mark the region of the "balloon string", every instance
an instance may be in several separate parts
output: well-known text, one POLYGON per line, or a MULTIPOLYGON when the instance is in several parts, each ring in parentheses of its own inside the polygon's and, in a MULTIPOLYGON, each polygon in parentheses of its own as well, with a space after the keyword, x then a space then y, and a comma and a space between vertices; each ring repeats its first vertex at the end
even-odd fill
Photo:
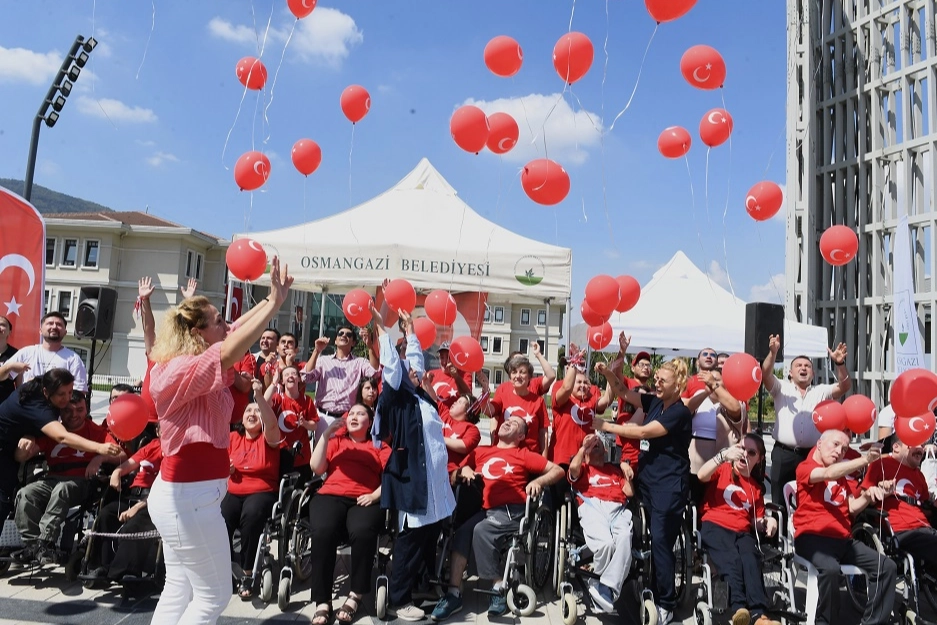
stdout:
POLYGON ((352 204, 352 160, 354 141, 356 123, 352 122, 352 130, 349 151, 348 163, 349 163, 348 192, 348 204, 350 208, 352 204))
MULTIPOLYGON (((256 137, 257 131, 256 127, 258 122, 258 116, 260 112, 261 96, 259 92, 255 101, 255 107, 254 114, 252 119, 251 140, 251 149, 255 150, 256 137)), ((263 127, 263 121, 261 117, 261 124, 263 127)))
POLYGON ((601 96, 600 109, 600 114, 602 119, 605 120, 605 107, 604 109, 605 101, 605 89, 609 59, 608 49, 609 33, 609 28, 610 18, 609 13, 608 0, 605 0, 606 29, 603 47, 604 56, 603 73, 600 91, 601 96))
POLYGON ((687 153, 684 153, 684 158, 687 170, 691 199, 691 212, 693 219, 701 252, 705 255, 706 253, 703 244, 695 207, 695 195, 689 161, 687 153))
POLYGON ((712 149, 711 147, 707 147, 706 157, 705 164, 705 175, 704 182, 705 186, 704 191, 705 208, 706 210, 707 222, 711 228, 711 223, 709 207, 708 188, 709 160, 712 149))
POLYGON ((271 3, 271 11, 268 17, 268 20, 264 32, 263 36, 260 42, 258 53, 258 58, 262 57, 264 52, 269 33, 271 27, 273 12, 274 14, 275 3, 271 3))
POLYGON ((231 169, 225 165, 224 162, 226 151, 230 138, 239 118, 246 95, 248 90, 246 86, 245 86, 242 92, 242 96, 237 110, 235 118, 226 136, 221 157, 222 165, 226 171, 231 169))
MULTIPOLYGON (((593 129, 601 136, 604 130, 601 127, 596 125, 596 121, 590 113, 582 104, 577 94, 575 94, 571 86, 569 90, 570 94, 575 100, 579 106, 581 111, 584 113, 592 125, 593 129)), ((578 133, 576 133, 576 140, 577 144, 576 146, 578 149, 578 133)), ((575 124, 576 117, 574 114, 573 119, 573 123, 575 124)))
MULTIPOLYGON (((271 3, 271 10, 261 42, 259 51, 258 58, 262 58, 265 49, 271 26, 274 7, 271 3)), ((262 113, 261 134, 267 136, 262 143, 266 143, 269 138, 269 131, 270 127, 269 120, 267 116, 267 110, 269 107, 269 101, 263 109, 262 113)), ((258 107, 260 103, 260 96, 258 96, 258 107)), ((262 93, 266 94, 266 89, 264 89, 262 93)))
MULTIPOLYGON (((284 46, 281 54, 281 58, 275 72, 273 80, 270 89, 270 98, 265 107, 264 112, 264 117, 266 121, 268 118, 268 112, 273 103, 275 86, 277 82, 278 75, 284 61, 286 52, 294 32, 295 27, 299 20, 294 21, 294 22, 284 46)), ((264 141, 265 145, 270 139, 269 129, 267 135, 264 141)))
POLYGON ((570 15, 568 29, 568 33, 572 31, 572 26, 575 12, 576 4, 576 0, 573 0, 572 5, 571 13, 570 15))
POLYGON ((152 35, 155 30, 155 15, 156 13, 155 0, 152 0, 151 29, 146 42, 142 58, 135 77, 138 80, 143 66, 145 62, 152 35))
POLYGON ((307 232, 308 225, 307 210, 307 201, 306 197, 307 193, 308 175, 303 178, 303 246, 305 254, 308 255, 307 232))
MULTIPOLYGON (((519 99, 524 115, 525 122, 527 126, 529 132, 532 137, 534 137, 531 141, 531 144, 535 149, 538 156, 540 155, 539 147, 536 143, 536 138, 534 136, 534 132, 531 125, 525 103, 525 97, 518 98, 519 99)), ((514 80, 512 76, 512 81, 514 80)))
POLYGON ((607 132, 611 132, 614 128, 615 124, 618 120, 629 108, 636 93, 647 57, 652 43, 660 24, 656 24, 646 47, 633 89, 629 98, 625 106, 615 117, 607 132))
MULTIPOLYGON (((732 152, 732 134, 730 130, 728 141, 729 145, 728 156, 727 189, 723 217, 723 246, 725 269, 730 292, 735 296, 734 288, 732 283, 728 260, 727 249, 727 215, 731 193, 732 152)), ((720 93, 722 99, 723 109, 727 110, 725 102, 725 91, 721 88, 720 93)))
POLYGON ((539 138, 541 131, 544 135, 544 155, 547 156, 546 137, 545 138, 546 132, 545 126, 550 117, 570 86, 568 83, 564 83, 564 87, 561 93, 560 93, 545 117, 537 134, 531 139, 531 144, 535 145, 539 138))
MULTIPOLYGON (((106 110, 97 97, 95 92, 96 74, 91 74, 91 84, 92 98, 97 104, 102 113, 114 129, 118 131, 120 130, 113 120, 111 119, 106 110)), ((91 36, 93 39, 96 32, 96 0, 94 0, 92 4, 92 15, 91 19, 92 23, 91 36)), ((95 58, 91 58, 91 62, 96 68, 96 63, 95 58)))

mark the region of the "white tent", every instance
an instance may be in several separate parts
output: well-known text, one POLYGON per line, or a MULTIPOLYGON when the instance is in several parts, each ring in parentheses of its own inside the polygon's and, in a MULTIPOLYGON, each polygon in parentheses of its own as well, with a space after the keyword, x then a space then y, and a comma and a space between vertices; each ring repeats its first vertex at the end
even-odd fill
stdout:
MULTIPOLYGON (((353 208, 326 218, 283 229, 234 235, 234 239, 248 237, 257 241, 288 264, 295 281, 294 287, 304 290, 326 290, 341 293, 354 288, 379 286, 385 278, 405 278, 417 289, 446 289, 452 292, 476 291, 509 294, 522 298, 554 298, 562 302, 569 298, 571 287, 571 250, 525 238, 483 218, 457 196, 457 192, 424 157, 416 167, 391 189, 353 208)), ((257 282, 263 284, 268 279, 265 275, 257 282)))
MULTIPOLYGON (((730 353, 744 351, 745 327, 745 302, 729 293, 695 266, 682 251, 678 251, 652 278, 642 289, 640 299, 634 308, 625 313, 613 313, 610 321, 616 338, 621 330, 632 337, 630 353, 644 350, 669 355, 695 356, 700 349, 707 346, 730 353)), ((785 319, 783 352, 787 358, 802 354, 812 357, 827 357, 827 329, 785 319)), ((571 341, 585 345, 587 325, 579 324, 571 330, 571 341)), ((617 337, 605 350, 612 351, 618 350, 617 337)))

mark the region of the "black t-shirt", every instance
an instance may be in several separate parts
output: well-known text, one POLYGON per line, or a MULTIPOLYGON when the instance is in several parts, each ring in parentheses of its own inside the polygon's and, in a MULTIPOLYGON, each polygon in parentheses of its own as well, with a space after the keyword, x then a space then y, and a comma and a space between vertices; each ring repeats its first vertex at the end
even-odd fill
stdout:
MULTIPOLYGON (((13 392, 15 389, 14 377, 11 377, 6 380, 0 381, 0 403, 6 400, 13 392)), ((11 345, 7 345, 7 348, 0 355, 0 365, 2 365, 12 357, 18 350, 11 345)))
POLYGON ((18 389, 0 405, 0 455, 11 457, 20 439, 25 435, 37 437, 42 435, 42 427, 59 419, 56 408, 43 399, 30 400, 21 405, 19 401, 20 388, 18 389))
POLYGON ((690 467, 688 450, 692 435, 692 415, 681 399, 677 401, 664 411, 663 401, 654 395, 646 394, 641 396, 643 408, 646 415, 644 425, 657 421, 667 430, 667 434, 662 437, 647 439, 648 449, 642 452, 639 460, 641 479, 650 483, 669 482, 685 479, 689 474, 690 467))

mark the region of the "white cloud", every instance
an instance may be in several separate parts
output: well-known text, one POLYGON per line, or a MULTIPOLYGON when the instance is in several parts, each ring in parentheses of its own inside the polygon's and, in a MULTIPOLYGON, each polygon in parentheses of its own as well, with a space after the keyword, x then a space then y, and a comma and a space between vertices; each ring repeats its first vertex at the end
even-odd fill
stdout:
POLYGON ((37 168, 40 174, 44 176, 50 177, 58 175, 61 171, 60 165, 56 162, 51 160, 43 159, 38 163, 37 168))
POLYGON ((105 40, 113 40, 113 34, 106 29, 99 27, 93 35, 97 43, 93 51, 92 58, 111 58, 113 54, 113 51, 111 47, 105 40))
POLYGON ((364 40, 363 34, 351 16, 333 8, 319 7, 306 18, 297 22, 291 18, 281 27, 271 26, 266 33, 266 42, 263 33, 258 33, 251 27, 244 25, 237 25, 218 17, 213 18, 208 25, 208 33, 217 38, 234 43, 251 46, 255 53, 260 43, 268 47, 271 43, 284 44, 293 32, 288 49, 303 62, 314 64, 323 64, 337 69, 349 55, 352 48, 364 40))
POLYGON ((468 99, 462 104, 470 104, 478 107, 488 114, 501 111, 510 114, 519 126, 519 139, 514 148, 502 156, 506 161, 524 163, 534 158, 547 156, 565 166, 583 164, 588 158, 587 148, 598 147, 604 129, 598 115, 584 110, 574 111, 560 93, 547 94, 532 94, 519 98, 503 98, 491 101, 468 99))
POLYGON ((756 285, 751 288, 749 299, 750 302, 763 302, 783 304, 784 300, 785 286, 785 278, 784 274, 775 274, 764 284, 756 285))
POLYGON ((0 83, 25 82, 31 84, 38 85, 51 82, 62 63, 63 55, 58 52, 39 53, 22 48, 5 48, 0 45, 0 83))
POLYGON ((713 260, 710 264, 707 274, 709 278, 724 288, 729 288, 729 276, 725 270, 717 260, 713 260))
POLYGON ((170 153, 166 153, 161 151, 158 151, 146 159, 146 162, 153 167, 158 167, 167 162, 179 162, 179 159, 174 155, 170 153))
POLYGON ((137 139, 135 143, 143 147, 154 147, 156 146, 156 142, 151 140, 143 140, 137 139))
POLYGON ((116 122, 141 123, 152 123, 157 121, 157 116, 151 109, 129 106, 118 100, 106 98, 96 99, 80 96, 77 103, 79 111, 87 115, 116 122))

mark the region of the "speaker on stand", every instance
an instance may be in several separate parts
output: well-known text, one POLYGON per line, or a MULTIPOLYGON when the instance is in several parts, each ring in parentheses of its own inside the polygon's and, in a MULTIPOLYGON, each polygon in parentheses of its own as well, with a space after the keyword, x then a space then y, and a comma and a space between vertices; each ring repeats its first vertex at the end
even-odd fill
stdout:
POLYGON ((75 337, 91 339, 91 347, 88 372, 88 397, 90 401, 95 361, 96 347, 97 340, 106 341, 112 338, 116 310, 117 294, 116 289, 104 286, 82 286, 80 290, 75 320, 75 337))
MULTIPOLYGON (((753 356, 761 363, 769 353, 769 336, 778 334, 780 341, 780 346, 775 360, 783 362, 784 336, 784 310, 782 305, 768 303, 757 302, 745 304, 745 352, 753 356)), ((758 414, 757 431, 761 434, 763 429, 764 384, 758 391, 758 414)))

